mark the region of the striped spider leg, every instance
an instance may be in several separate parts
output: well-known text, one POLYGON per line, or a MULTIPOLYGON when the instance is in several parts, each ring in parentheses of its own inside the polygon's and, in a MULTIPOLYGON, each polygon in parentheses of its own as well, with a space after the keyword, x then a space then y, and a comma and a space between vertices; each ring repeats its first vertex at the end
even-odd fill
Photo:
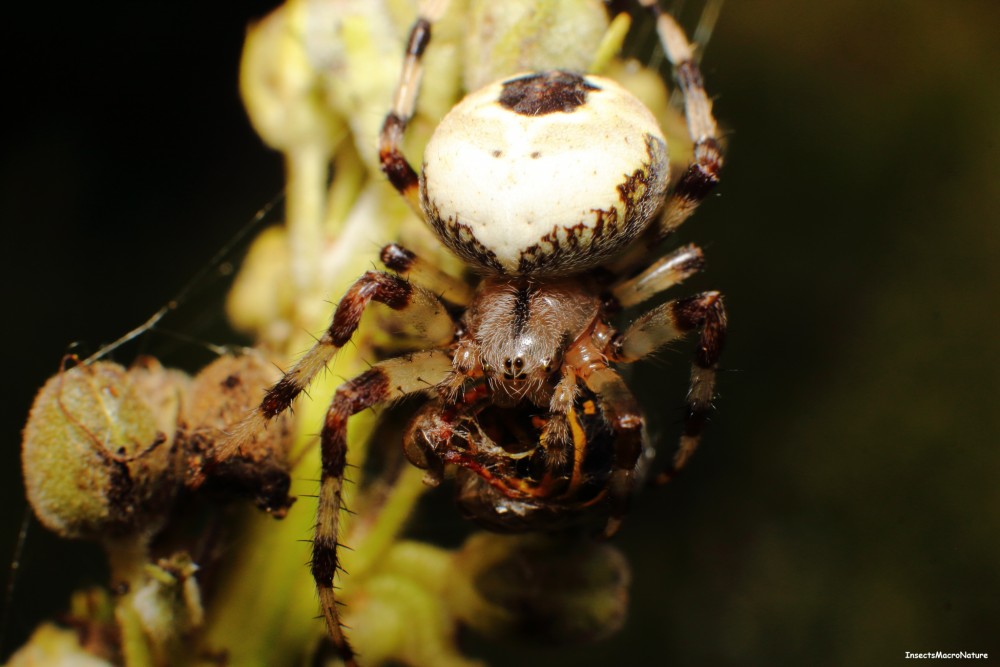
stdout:
POLYGON ((668 198, 655 233, 657 242, 665 238, 691 216, 697 207, 718 184, 723 158, 717 123, 712 113, 712 105, 704 86, 702 75, 694 57, 693 48, 676 20, 661 9, 656 0, 638 0, 639 4, 651 13, 656 23, 657 33, 668 60, 673 66, 677 82, 683 95, 689 135, 694 143, 693 160, 673 188, 668 198))
POLYGON ((683 95, 688 132, 693 144, 693 159, 672 187, 657 221, 647 229, 642 240, 608 266, 618 275, 627 275, 641 268, 648 260, 650 251, 658 246, 689 218, 719 183, 724 159, 719 128, 712 112, 712 104, 705 89, 701 72, 694 56, 694 49, 675 19, 661 9, 656 0, 636 0, 653 16, 661 45, 674 70, 677 83, 683 95))
MULTIPOLYGON (((353 335, 365 311, 373 302, 383 304, 394 311, 395 320, 416 332, 427 349, 383 361, 338 388, 329 406, 320 436, 321 478, 311 567, 329 634, 337 650, 347 665, 357 665, 353 650, 342 629, 333 583, 338 566, 337 551, 342 492, 347 453, 346 426, 349 417, 367 408, 394 401, 412 394, 433 394, 438 384, 447 386, 453 375, 451 356, 446 350, 455 335, 456 326, 441 300, 429 289, 410 282, 400 275, 369 271, 360 277, 347 291, 339 303, 328 327, 312 348, 267 391, 258 409, 237 426, 216 456, 217 460, 225 460, 272 419, 287 410, 353 335)), ((444 274, 394 243, 382 250, 384 264, 405 274, 416 270, 436 289, 451 287, 449 293, 461 298, 462 290, 458 281, 444 274)))
MULTIPOLYGON (((711 291, 684 298, 673 299, 647 312, 614 338, 610 347, 611 358, 616 362, 629 363, 645 358, 672 341, 692 331, 699 331, 699 338, 692 367, 690 388, 688 392, 683 434, 672 462, 656 479, 659 484, 669 481, 687 462, 699 445, 707 418, 711 411, 719 359, 725 339, 727 318, 722 297, 719 292, 711 291)), ((702 268, 704 261, 702 252, 697 246, 687 245, 662 258, 636 277, 612 285, 611 294, 623 308, 637 305, 676 285, 702 268)))

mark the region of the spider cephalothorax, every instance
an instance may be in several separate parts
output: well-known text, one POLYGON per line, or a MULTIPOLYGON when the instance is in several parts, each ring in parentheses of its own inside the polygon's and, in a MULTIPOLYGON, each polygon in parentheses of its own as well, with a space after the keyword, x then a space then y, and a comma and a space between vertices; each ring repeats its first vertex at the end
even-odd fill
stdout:
POLYGON ((683 94, 694 159, 668 190, 667 145, 654 117, 633 95, 611 80, 563 71, 531 73, 504 79, 466 97, 440 123, 425 152, 422 174, 403 155, 400 142, 415 108, 423 54, 442 3, 430 3, 412 27, 397 95, 383 126, 379 146, 381 165, 389 180, 446 245, 480 275, 474 289, 394 243, 382 249, 381 261, 392 273, 368 271, 342 297, 329 327, 310 351, 270 389, 255 414, 237 429, 227 448, 231 451, 286 409, 352 335, 370 301, 383 303, 424 340, 416 351, 383 361, 339 387, 328 409, 321 436, 322 477, 312 567, 328 629, 345 662, 356 663, 341 626, 333 586, 349 417, 366 408, 417 393, 429 397, 408 428, 403 451, 436 484, 448 468, 456 470, 459 503, 466 514, 492 529, 510 531, 558 527, 591 512, 602 518, 606 536, 617 530, 635 484, 649 463, 642 411, 614 366, 639 360, 689 332, 699 332, 680 448, 660 480, 669 479, 697 447, 711 402, 727 320, 717 291, 666 301, 618 329, 618 313, 648 301, 703 268, 702 251, 691 244, 657 258, 652 249, 686 219, 717 182, 722 160, 716 123, 688 42, 679 26, 650 0, 639 1, 652 15, 683 94))

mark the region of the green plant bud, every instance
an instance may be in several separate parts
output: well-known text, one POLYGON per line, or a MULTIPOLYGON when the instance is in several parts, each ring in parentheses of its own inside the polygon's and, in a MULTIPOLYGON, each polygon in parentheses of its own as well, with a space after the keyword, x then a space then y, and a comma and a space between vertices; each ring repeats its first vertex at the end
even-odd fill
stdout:
POLYGON ((174 428, 165 414, 157 414, 136 388, 133 380, 122 366, 108 362, 99 362, 63 371, 49 379, 37 395, 23 433, 22 464, 28 499, 42 524, 64 537, 103 538, 153 532, 157 529, 174 493, 176 473, 172 445, 174 428))
POLYGON ((583 72, 588 70, 608 25, 607 11, 600 0, 558 0, 547 2, 532 0, 518 0, 499 2, 484 0, 473 0, 470 4, 468 26, 464 45, 466 62, 464 77, 466 88, 472 92, 501 78, 524 72, 564 69, 583 72))
POLYGON ((477 533, 469 538, 454 558, 458 570, 465 574, 477 599, 456 600, 456 609, 465 623, 482 634, 495 640, 521 639, 548 644, 559 644, 597 641, 619 631, 625 619, 631 575, 626 560, 619 550, 606 543, 599 543, 584 537, 533 535, 508 536, 489 533, 477 533))
POLYGON ((304 8, 300 2, 280 7, 248 30, 240 67, 240 91, 251 122, 262 139, 275 149, 286 151, 309 146, 329 155, 344 133, 344 121, 328 108, 321 92, 318 76, 308 60, 302 40, 304 8))
POLYGON ((253 241, 242 264, 226 300, 226 313, 231 324, 237 329, 258 339, 276 346, 288 340, 292 330, 288 322, 294 311, 294 292, 292 284, 287 233, 283 228, 276 226, 267 228, 253 241))
POLYGON ((288 414, 280 415, 238 451, 223 460, 215 460, 214 451, 230 431, 257 406, 266 388, 275 382, 279 375, 275 367, 259 355, 251 353, 239 356, 222 356, 198 373, 193 381, 181 420, 181 447, 184 452, 189 480, 198 480, 196 486, 206 483, 211 490, 252 497, 260 508, 282 517, 294 501, 288 494, 290 483, 288 453, 292 440, 292 426, 288 414))

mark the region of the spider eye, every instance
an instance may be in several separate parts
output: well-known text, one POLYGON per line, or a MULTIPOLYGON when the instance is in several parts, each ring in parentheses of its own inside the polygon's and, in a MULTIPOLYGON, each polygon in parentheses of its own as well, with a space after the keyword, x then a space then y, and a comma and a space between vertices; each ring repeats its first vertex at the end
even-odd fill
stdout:
POLYGON ((514 366, 516 370, 520 370, 524 367, 524 363, 523 358, 520 357, 516 357, 514 361, 514 366))
POLYGON ((509 358, 505 358, 503 363, 506 370, 509 371, 512 369, 512 360, 509 358))

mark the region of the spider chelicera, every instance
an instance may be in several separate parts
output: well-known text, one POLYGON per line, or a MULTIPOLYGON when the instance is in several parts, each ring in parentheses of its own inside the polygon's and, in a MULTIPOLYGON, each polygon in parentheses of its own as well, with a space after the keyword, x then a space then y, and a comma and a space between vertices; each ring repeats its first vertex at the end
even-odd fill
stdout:
POLYGON ((238 448, 290 405, 351 337, 370 301, 383 303, 420 334, 424 349, 380 362, 338 388, 327 412, 320 439, 322 470, 312 568, 329 633, 346 664, 357 664, 340 622, 333 581, 337 568, 338 528, 347 451, 346 426, 351 414, 416 393, 430 398, 413 419, 404 439, 404 453, 436 483, 447 466, 457 470, 459 503, 466 514, 495 530, 549 529, 597 511, 604 519, 604 535, 614 534, 624 515, 646 446, 642 411, 614 365, 637 361, 691 331, 699 332, 682 435, 673 463, 658 478, 668 480, 697 448, 712 399, 727 319, 719 292, 707 292, 657 305, 619 332, 612 323, 619 311, 642 304, 702 269, 702 250, 689 244, 651 262, 652 250, 687 218, 718 182, 722 159, 718 130, 691 47, 680 26, 652 0, 638 0, 650 12, 684 98, 688 130, 694 145, 693 160, 669 191, 666 140, 651 111, 613 80, 565 71, 529 73, 497 82, 468 96, 444 117, 427 146, 420 175, 402 154, 401 141, 416 104, 424 51, 446 2, 428 2, 411 29, 397 94, 378 143, 382 168, 391 183, 440 238, 480 276, 474 289, 396 244, 385 246, 380 259, 392 273, 368 271, 347 290, 321 339, 267 393, 257 410, 235 430, 224 450, 238 448))

